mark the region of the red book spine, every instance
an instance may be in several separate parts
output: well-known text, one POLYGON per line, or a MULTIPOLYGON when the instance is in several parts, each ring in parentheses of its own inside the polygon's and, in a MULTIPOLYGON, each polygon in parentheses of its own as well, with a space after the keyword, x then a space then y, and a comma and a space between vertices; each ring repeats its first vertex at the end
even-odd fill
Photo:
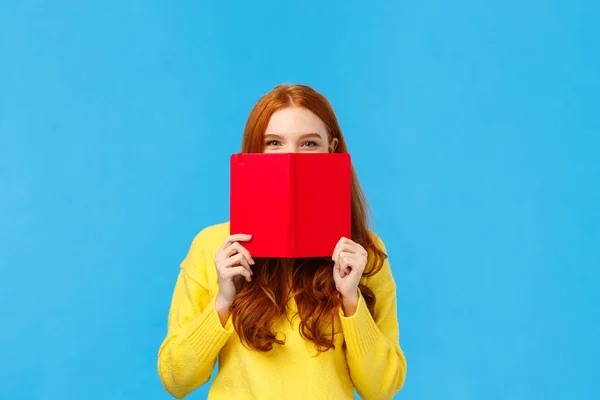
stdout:
POLYGON ((288 166, 289 178, 288 184, 289 198, 289 206, 287 218, 288 218, 289 228, 288 232, 291 234, 289 235, 290 245, 289 252, 287 256, 291 258, 295 258, 296 244, 296 236, 295 231, 296 227, 295 218, 296 197, 295 178, 296 174, 295 169, 295 159, 293 154, 289 154, 288 157, 289 162, 288 166))

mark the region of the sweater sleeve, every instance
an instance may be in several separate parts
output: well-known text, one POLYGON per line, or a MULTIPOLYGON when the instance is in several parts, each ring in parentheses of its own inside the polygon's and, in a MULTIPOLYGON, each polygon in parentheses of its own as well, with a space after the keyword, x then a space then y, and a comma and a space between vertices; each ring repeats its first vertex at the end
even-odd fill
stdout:
POLYGON ((201 244, 201 235, 195 238, 189 251, 181 266, 172 298, 168 320, 168 330, 167 335, 159 349, 158 358, 158 373, 164 387, 172 395, 177 398, 183 398, 202 385, 210 379, 219 352, 233 332, 231 318, 223 328, 215 308, 215 299, 210 294, 207 287, 206 268, 206 263, 201 244))
MULTIPOLYGON (((352 316, 346 317, 340 309, 340 318, 346 344, 346 355, 351 377, 359 395, 365 400, 380 399, 391 399, 403 386, 406 373, 406 360, 399 344, 399 332, 396 301, 396 285, 391 272, 390 263, 386 260, 380 271, 372 277, 367 278, 367 286, 373 290, 376 297, 376 304, 373 317, 369 311, 363 296, 359 292, 359 302, 356 311, 352 316)), ((383 243, 376 239, 378 247, 385 251, 383 243)))

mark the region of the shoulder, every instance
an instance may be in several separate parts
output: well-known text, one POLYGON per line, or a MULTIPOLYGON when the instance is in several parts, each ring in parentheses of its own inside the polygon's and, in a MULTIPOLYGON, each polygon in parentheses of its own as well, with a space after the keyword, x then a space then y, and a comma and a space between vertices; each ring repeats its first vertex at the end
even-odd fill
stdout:
POLYGON ((225 222, 205 227, 197 233, 196 233, 192 239, 191 244, 186 259, 184 260, 184 264, 196 264, 206 260, 211 260, 223 243, 229 234, 229 222, 225 222))
POLYGON ((373 250, 368 250, 369 256, 369 266, 372 268, 377 266, 375 264, 379 265, 379 270, 374 274, 364 278, 367 286, 376 291, 381 288, 395 287, 395 282, 389 260, 388 252, 384 241, 375 232, 369 232, 372 244, 380 252, 378 256, 373 250))
POLYGON ((229 234, 229 223, 225 222, 205 227, 193 236, 193 238, 187 254, 181 263, 180 267, 187 277, 210 288, 214 289, 216 282, 216 278, 214 264, 214 258, 216 253, 223 243, 229 234))
POLYGON ((381 258, 383 258, 383 261, 387 261, 388 254, 386 246, 383 241, 376 233, 372 231, 368 231, 369 238, 365 247, 367 249, 369 261, 369 264, 377 263, 382 261, 381 258))
POLYGON ((216 252, 221 246, 230 233, 230 226, 229 222, 223 222, 215 225, 207 226, 197 233, 193 239, 193 246, 201 247, 205 250, 212 251, 216 252))
POLYGON ((369 235, 371 240, 375 247, 379 249, 381 252, 386 253, 386 247, 383 241, 375 232, 371 231, 369 231, 369 235))

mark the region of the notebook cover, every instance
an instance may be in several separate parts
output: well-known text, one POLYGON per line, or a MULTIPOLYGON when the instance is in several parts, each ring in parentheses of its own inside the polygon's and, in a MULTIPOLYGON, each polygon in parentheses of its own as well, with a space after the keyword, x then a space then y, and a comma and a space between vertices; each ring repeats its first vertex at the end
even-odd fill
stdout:
POLYGON ((243 244, 254 257, 287 258, 310 257, 330 257, 341 236, 351 237, 351 203, 350 158, 349 154, 327 153, 265 154, 254 153, 252 154, 235 154, 231 156, 230 233, 245 233, 253 235, 252 241, 243 244))
POLYGON ((293 231, 292 216, 293 212, 292 181, 293 169, 291 165, 293 161, 291 154, 253 154, 235 154, 231 156, 230 171, 230 234, 238 233, 251 234, 253 238, 248 242, 242 243, 254 257, 292 258, 292 243, 291 239, 293 231))
POLYGON ((351 163, 349 154, 335 153, 328 154, 318 153, 300 153, 295 155, 295 173, 294 177, 295 189, 294 225, 295 231, 294 257, 331 257, 335 247, 341 237, 351 237, 351 163))

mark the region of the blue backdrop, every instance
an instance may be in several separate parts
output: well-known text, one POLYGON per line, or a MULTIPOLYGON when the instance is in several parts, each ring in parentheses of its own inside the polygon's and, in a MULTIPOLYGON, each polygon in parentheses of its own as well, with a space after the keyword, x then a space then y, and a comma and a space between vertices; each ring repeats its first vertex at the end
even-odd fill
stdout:
MULTIPOLYGON (((387 245, 397 284, 401 343, 408 359, 407 381, 398 399, 592 399, 600 397, 598 359, 600 355, 600 271, 600 55, 597 1, 468 1, 358 2, 274 2, 55 1, 9 0, 0 4, 0 348, 0 399, 168 399, 156 372, 157 350, 166 332, 167 313, 178 268, 194 235, 202 228, 228 219, 228 154, 238 151, 245 119, 256 100, 279 82, 307 83, 327 95, 334 106, 374 212, 375 228, 387 245)), ((205 398, 207 386, 189 398, 205 398)))

